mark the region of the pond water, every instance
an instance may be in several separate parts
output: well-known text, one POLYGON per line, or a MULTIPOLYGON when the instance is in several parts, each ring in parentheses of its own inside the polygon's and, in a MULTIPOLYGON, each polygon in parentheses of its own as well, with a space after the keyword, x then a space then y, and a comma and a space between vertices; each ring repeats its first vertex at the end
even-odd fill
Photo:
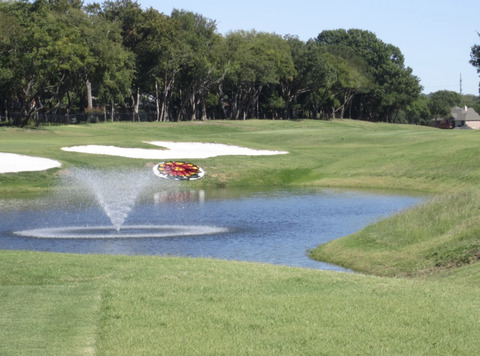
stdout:
POLYGON ((195 190, 172 189, 146 193, 139 200, 125 219, 124 226, 117 232, 104 212, 96 203, 82 201, 74 203, 63 199, 15 200, 0 200, 0 249, 45 251, 90 254, 152 255, 171 256, 206 257, 220 259, 261 262, 309 268, 347 271, 340 267, 311 260, 307 251, 333 239, 353 233, 370 224, 420 202, 422 197, 388 194, 378 194, 350 191, 307 189, 294 189, 269 191, 195 190))

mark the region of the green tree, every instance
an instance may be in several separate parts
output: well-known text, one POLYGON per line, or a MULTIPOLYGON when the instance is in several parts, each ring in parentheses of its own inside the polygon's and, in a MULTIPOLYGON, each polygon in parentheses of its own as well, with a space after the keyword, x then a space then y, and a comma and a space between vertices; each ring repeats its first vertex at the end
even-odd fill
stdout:
POLYGON ((55 111, 64 105, 64 100, 77 81, 79 70, 84 67, 88 57, 88 50, 81 41, 78 35, 78 28, 69 26, 64 20, 63 16, 66 12, 72 14, 80 10, 73 8, 68 11, 60 11, 48 1, 37 1, 33 3, 21 2, 14 2, 2 7, 3 14, 9 17, 16 32, 14 37, 12 36, 3 50, 6 55, 2 59, 3 75, 10 77, 8 94, 10 98, 16 98, 19 108, 19 117, 17 123, 21 126, 28 124, 32 119, 38 124, 37 113, 41 111, 48 113, 55 111))
MULTIPOLYGON (((125 100, 130 94, 135 72, 134 73, 135 58, 133 53, 122 45, 123 40, 119 23, 109 21, 97 8, 91 7, 87 17, 79 25, 81 28, 81 35, 89 49, 91 54, 91 59, 84 69, 84 79, 86 83, 86 90, 93 88, 97 102, 105 108, 107 105, 111 105, 111 119, 114 120, 115 103, 124 104, 125 100)), ((92 106, 87 104, 87 108, 92 106)))
POLYGON ((404 58, 399 49, 378 39, 374 33, 356 29, 342 30, 324 31, 319 34, 316 40, 321 44, 328 47, 334 45, 352 48, 357 56, 364 60, 367 65, 367 71, 372 76, 374 84, 369 92, 356 97, 353 110, 356 118, 372 120, 378 120, 395 122, 397 114, 408 105, 417 99, 421 89, 418 78, 412 75, 412 69, 404 66, 404 58))
POLYGON ((177 46, 179 35, 174 23, 170 18, 153 9, 148 9, 145 14, 143 21, 137 30, 143 39, 138 43, 135 49, 137 60, 137 82, 142 84, 142 88, 155 95, 156 121, 170 121, 170 105, 178 75, 185 61, 184 56, 181 55, 181 49, 177 46))
POLYGON ((451 108, 454 106, 461 106, 463 101, 462 96, 458 93, 451 91, 446 90, 442 90, 429 94, 429 101, 428 105, 432 118, 443 118, 449 116, 451 112, 451 108))
POLYGON ((231 66, 226 78, 227 83, 230 89, 230 102, 231 110, 230 117, 236 119, 245 119, 248 117, 259 117, 259 100, 262 90, 265 86, 279 84, 280 79, 293 74, 294 70, 290 49, 286 41, 280 36, 274 34, 240 31, 228 34, 226 39, 228 55, 231 60, 231 66))
POLYGON ((180 73, 179 94, 180 103, 178 114, 178 119, 195 120, 197 119, 206 120, 207 116, 207 98, 212 88, 214 88, 223 80, 226 68, 226 64, 223 60, 223 56, 218 53, 222 45, 222 40, 220 35, 216 31, 216 26, 215 21, 210 20, 198 14, 184 11, 174 10, 171 15, 172 19, 176 24, 179 31, 179 39, 176 44, 183 50, 182 56, 185 60, 184 64, 180 73))
POLYGON ((474 110, 478 113, 480 113, 480 97, 470 94, 466 94, 468 95, 463 95, 463 102, 462 104, 466 105, 466 106, 474 108, 474 110))
POLYGON ((334 69, 335 79, 329 87, 332 118, 336 117, 343 118, 346 109, 350 104, 355 95, 359 93, 368 93, 373 85, 373 80, 367 70, 367 66, 364 60, 357 56, 353 50, 349 47, 332 45, 327 48, 327 59, 329 63, 334 69))
POLYGON ((430 125, 431 114, 429 107, 429 99, 427 95, 421 94, 418 99, 411 103, 405 108, 404 112, 405 118, 405 122, 408 123, 420 125, 430 125))
MULTIPOLYGON (((473 45, 471 49, 471 58, 470 62, 473 66, 477 68, 477 71, 480 75, 480 45, 473 45)), ((480 83, 479 85, 479 94, 480 92, 480 83)), ((477 34, 480 36, 480 33, 477 34)))
POLYGON ((334 79, 334 69, 329 63, 325 52, 316 42, 310 41, 306 43, 293 36, 287 36, 286 40, 290 48, 294 69, 293 75, 285 76, 280 80, 281 84, 282 96, 285 103, 285 118, 297 118, 301 113, 305 115, 307 105, 310 105, 307 99, 310 93, 318 91, 322 88, 326 88, 334 79))
MULTIPOLYGON (((19 112, 15 124, 39 123, 48 113, 67 113, 72 110, 105 109, 110 105, 113 113, 117 105, 130 106, 134 120, 139 118, 140 109, 155 111, 157 120, 204 120, 208 117, 243 119, 254 117, 291 118, 304 117, 344 117, 395 122, 423 122, 425 100, 419 100, 420 86, 410 67, 405 67, 403 55, 397 47, 383 42, 370 32, 361 30, 322 31, 315 40, 304 42, 293 36, 282 37, 275 34, 252 31, 238 31, 222 36, 217 33, 215 21, 188 11, 174 10, 169 17, 151 8, 144 11, 135 0, 110 0, 85 6, 81 0, 0 1, 0 105, 7 116, 14 117, 13 112, 19 112)), ((473 46, 471 63, 479 68, 479 47, 473 46)), ((435 101, 428 108, 440 112, 435 101)))
POLYGON ((102 14, 106 19, 121 28, 122 43, 125 48, 134 54, 134 64, 128 66, 137 72, 133 78, 131 90, 130 90, 133 112, 132 111, 133 120, 140 120, 139 112, 141 101, 141 92, 148 92, 148 84, 145 83, 143 75, 139 68, 141 59, 138 54, 138 45, 142 42, 144 35, 142 31, 142 26, 145 22, 145 13, 137 1, 129 0, 118 0, 114 1, 105 1, 102 5, 102 14))
POLYGON ((12 62, 13 57, 10 52, 15 48, 15 40, 20 34, 19 22, 17 18, 11 14, 8 8, 7 9, 8 4, 1 2, 0 5, 0 96, 3 100, 0 104, 3 108, 3 113, 7 121, 9 120, 8 104, 8 100, 14 93, 13 86, 15 75, 15 66, 12 62))

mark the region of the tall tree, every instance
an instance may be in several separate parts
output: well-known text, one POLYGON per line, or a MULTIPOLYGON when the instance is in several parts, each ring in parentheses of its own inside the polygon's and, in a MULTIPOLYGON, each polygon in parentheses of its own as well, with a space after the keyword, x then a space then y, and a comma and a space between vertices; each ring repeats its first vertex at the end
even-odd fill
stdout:
MULTIPOLYGON (((480 45, 473 45, 471 51, 471 58, 470 62, 473 66, 477 68, 477 71, 480 75, 480 45)), ((479 94, 480 92, 480 82, 479 84, 479 94)), ((478 33, 478 34, 480 38, 480 33, 478 33)))
POLYGON ((333 68, 335 75, 335 79, 328 88, 331 108, 331 113, 333 118, 343 118, 346 109, 350 104, 355 95, 359 93, 368 93, 373 85, 373 80, 368 71, 367 65, 363 59, 357 56, 351 48, 343 46, 332 45, 327 48, 327 57, 328 61, 333 68))
POLYGON ((134 54, 122 44, 123 40, 119 23, 109 21, 99 9, 92 6, 88 12, 88 17, 78 26, 81 26, 81 35, 84 39, 91 53, 92 59, 84 69, 85 80, 93 88, 98 103, 105 107, 111 104, 111 119, 114 119, 113 115, 115 108, 115 103, 124 104, 125 98, 129 96, 134 76, 134 54))
POLYGON ((21 32, 19 27, 20 25, 17 17, 10 13, 9 9, 6 7, 9 5, 1 1, 0 6, 0 96, 1 100, 0 105, 3 109, 3 114, 7 121, 9 121, 9 100, 14 94, 13 86, 15 79, 15 65, 12 54, 10 52, 15 50, 15 43, 21 32))
POLYGON ((88 50, 82 43, 78 34, 78 28, 68 26, 63 17, 66 13, 75 14, 80 10, 73 8, 68 11, 60 10, 49 2, 40 0, 33 3, 21 2, 15 2, 6 6, 2 10, 7 11, 9 16, 14 19, 13 24, 17 32, 15 37, 8 43, 9 49, 1 62, 9 69, 11 74, 10 87, 11 98, 17 98, 19 109, 19 124, 23 126, 36 117, 36 113, 40 111, 47 112, 55 111, 63 105, 63 100, 77 81, 79 70, 84 67, 89 55, 88 50))
POLYGON ((449 115, 453 106, 458 106, 462 105, 462 96, 458 93, 451 91, 446 90, 442 90, 433 93, 429 95, 429 100, 428 105, 431 115, 435 118, 443 118, 449 115))
POLYGON ((221 41, 220 35, 216 31, 216 26, 215 21, 210 20, 198 14, 184 11, 174 10, 171 16, 177 25, 180 32, 179 41, 177 42, 184 51, 183 54, 186 60, 184 68, 181 72, 180 95, 179 119, 195 120, 197 119, 206 120, 206 102, 207 96, 211 88, 215 87, 223 78, 225 71, 225 63, 221 63, 222 56, 218 52, 221 41))
POLYGON ((229 58, 231 58, 231 68, 228 73, 226 80, 230 88, 230 93, 229 98, 231 110, 230 114, 233 119, 245 119, 248 117, 258 117, 259 111, 258 103, 262 90, 266 85, 279 84, 280 78, 294 74, 294 68, 290 50, 286 41, 281 37, 275 34, 239 31, 227 35, 227 49, 229 58))
POLYGON ((358 96, 356 102, 356 117, 372 120, 395 121, 397 114, 410 103, 416 100, 421 91, 421 87, 418 78, 413 75, 411 68, 405 67, 403 55, 397 47, 379 40, 374 33, 368 31, 353 29, 347 30, 322 31, 316 39, 320 44, 327 46, 335 45, 350 47, 361 58, 366 62, 368 71, 373 77, 374 85, 370 91, 364 95, 358 96))
POLYGON ((298 39, 297 37, 287 36, 286 40, 290 48, 294 68, 294 72, 287 76, 283 76, 280 81, 281 83, 282 95, 284 99, 286 108, 285 118, 297 118, 301 111, 305 109, 306 102, 299 99, 309 93, 318 91, 322 88, 326 88, 334 78, 334 73, 333 68, 328 62, 325 51, 314 41, 310 41, 306 43, 298 39))
POLYGON ((157 121, 169 121, 170 113, 170 104, 178 74, 184 60, 180 54, 176 42, 178 37, 174 23, 170 18, 159 12, 153 9, 148 9, 144 15, 144 20, 140 25, 138 32, 141 36, 142 40, 137 45, 135 50, 137 58, 137 72, 138 82, 150 93, 155 96, 156 118, 157 121))
MULTIPOLYGON (((141 30, 142 24, 145 20, 145 13, 137 1, 131 0, 118 0, 114 1, 106 1, 102 4, 103 10, 103 15, 108 20, 118 25, 121 29, 122 41, 124 46, 130 51, 135 54, 135 63, 132 67, 138 72, 140 58, 137 56, 137 47, 142 40, 143 34, 141 30)), ((141 98, 141 92, 148 92, 147 88, 145 88, 145 84, 142 80, 142 76, 136 75, 133 79, 131 91, 131 96, 133 112, 133 120, 140 120, 139 114, 141 98)))
POLYGON ((430 125, 431 114, 429 107, 429 99, 427 95, 421 94, 418 99, 408 105, 405 110, 405 122, 407 123, 419 125, 430 125))

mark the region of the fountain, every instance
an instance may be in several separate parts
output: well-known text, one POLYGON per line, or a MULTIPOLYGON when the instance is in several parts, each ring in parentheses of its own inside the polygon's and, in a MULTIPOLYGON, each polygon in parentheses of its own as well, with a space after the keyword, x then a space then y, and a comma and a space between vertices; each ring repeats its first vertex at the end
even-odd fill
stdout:
POLYGON ((126 170, 103 171, 82 169, 77 169, 73 171, 73 176, 80 186, 93 193, 96 200, 110 220, 113 226, 118 233, 133 207, 140 193, 150 185, 152 184, 154 180, 152 175, 142 171, 126 170))
POLYGON ((77 168, 69 171, 65 176, 63 183, 68 188, 60 190, 63 195, 67 189, 72 195, 80 195, 84 201, 88 194, 102 209, 111 222, 111 226, 90 226, 56 227, 40 228, 18 231, 14 233, 19 236, 42 238, 81 238, 88 239, 121 238, 153 238, 216 234, 225 232, 229 229, 213 226, 185 225, 124 225, 125 221, 134 207, 140 195, 146 191, 150 191, 152 197, 157 189, 178 189, 178 183, 161 180, 148 170, 98 170, 77 168))

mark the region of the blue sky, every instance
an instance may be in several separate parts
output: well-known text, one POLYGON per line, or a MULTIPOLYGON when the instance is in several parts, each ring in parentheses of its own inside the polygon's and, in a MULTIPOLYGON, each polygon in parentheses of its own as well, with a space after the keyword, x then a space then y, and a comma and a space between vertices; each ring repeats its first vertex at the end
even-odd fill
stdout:
POLYGON ((420 78, 425 94, 441 90, 460 91, 460 74, 462 78, 462 93, 479 95, 479 85, 480 79, 475 68, 469 63, 471 47, 476 44, 480 44, 480 0, 330 0, 326 1, 300 0, 271 0, 263 1, 243 0, 232 2, 221 0, 136 0, 145 9, 152 7, 169 16, 173 9, 182 9, 198 13, 208 18, 216 21, 218 32, 222 34, 237 30, 254 30, 285 35, 296 35, 303 41, 316 37, 322 30, 357 28, 374 32, 379 39, 398 47, 405 57, 405 64, 413 69, 413 73, 420 78))

